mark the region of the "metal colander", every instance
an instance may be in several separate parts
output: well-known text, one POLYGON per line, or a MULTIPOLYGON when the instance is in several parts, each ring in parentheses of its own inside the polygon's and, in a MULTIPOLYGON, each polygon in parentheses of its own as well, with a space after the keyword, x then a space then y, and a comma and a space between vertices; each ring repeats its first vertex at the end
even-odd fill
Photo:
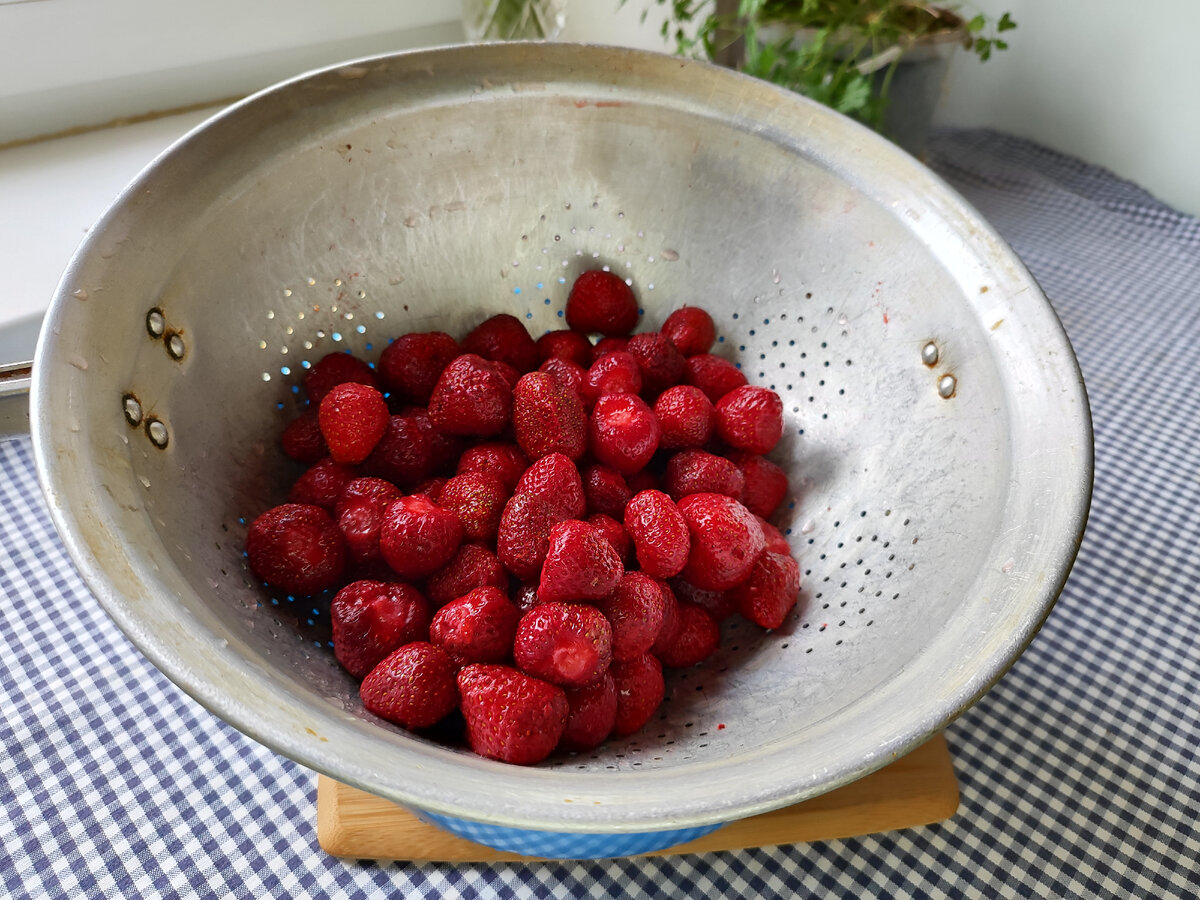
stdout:
POLYGON ((943 728, 995 682, 1031 639, 1064 583, 1083 530, 1091 482, 1091 428, 1079 371, 1059 322, 1025 269, 986 223, 928 170, 877 136, 800 97, 725 70, 656 54, 587 46, 507 44, 445 49, 368 59, 303 76, 233 106, 178 142, 123 193, 69 265, 46 322, 34 376, 32 427, 45 493, 68 548, 96 596, 136 645, 173 680, 221 717, 276 750, 345 782, 421 810, 524 828, 605 833, 725 822, 817 795, 882 766, 943 728), (249 574, 241 553, 248 520, 283 497, 297 470, 277 450, 281 427, 301 409, 304 369, 330 351, 349 350, 374 360, 392 336, 436 329, 459 335, 497 311, 517 314, 535 336, 562 326, 565 295, 576 274, 603 266, 629 279, 645 310, 638 330, 654 329, 678 305, 702 305, 716 318, 717 349, 783 398, 786 434, 772 457, 788 470, 793 490, 776 519, 801 561, 803 596, 787 624, 772 633, 731 620, 720 651, 702 666, 672 673, 663 709, 639 734, 528 769, 495 763, 381 723, 362 711, 355 684, 334 662, 322 603, 267 593, 249 574))

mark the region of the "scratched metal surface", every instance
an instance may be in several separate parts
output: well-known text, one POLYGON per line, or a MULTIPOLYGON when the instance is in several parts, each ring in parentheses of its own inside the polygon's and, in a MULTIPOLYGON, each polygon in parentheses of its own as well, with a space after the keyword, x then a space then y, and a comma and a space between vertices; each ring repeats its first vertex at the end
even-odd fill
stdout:
POLYGON ((813 796, 878 767, 945 726, 1005 671, 1049 612, 1081 539, 1092 477, 1088 406, 1070 345, 1036 284, 990 227, 934 175, 877 137, 797 97, 708 66, 633 51, 565 46, 500 45, 382 57, 304 77, 231 108, 157 161, 125 192, 70 265, 47 319, 34 376, 33 437, 52 514, 91 590, 138 647, 186 691, 251 736, 317 770, 418 808, 518 826, 579 831, 616 831, 725 821, 813 796), (787 433, 773 457, 789 470, 794 493, 777 519, 799 556, 805 583, 796 614, 773 634, 733 625, 719 654, 699 669, 674 674, 664 713, 637 736, 530 770, 501 766, 383 726, 361 713, 354 684, 334 664, 321 605, 264 594, 241 563, 246 520, 280 498, 290 477, 273 439, 297 405, 304 364, 340 348, 375 358, 390 336, 434 328, 460 334, 491 312, 514 312, 537 334, 559 326, 567 289, 579 271, 604 264, 627 276, 640 296, 648 329, 683 302, 709 307, 718 323, 718 349, 784 398, 787 433), (121 402, 136 396, 135 427, 121 402))

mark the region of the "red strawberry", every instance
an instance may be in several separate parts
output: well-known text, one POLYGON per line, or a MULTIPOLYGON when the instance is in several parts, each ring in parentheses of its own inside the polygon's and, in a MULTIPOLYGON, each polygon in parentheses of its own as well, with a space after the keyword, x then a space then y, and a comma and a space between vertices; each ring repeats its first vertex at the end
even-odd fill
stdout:
POLYGON ((776 510, 787 495, 790 486, 787 474, 783 469, 769 459, 750 453, 736 453, 729 456, 730 460, 743 474, 744 486, 739 500, 753 513, 764 518, 769 518, 776 510))
POLYGON ((729 392, 716 402, 716 431, 722 441, 734 448, 756 454, 767 454, 778 442, 783 432, 782 409, 782 400, 775 391, 758 386, 745 385, 729 392))
POLYGON ((549 374, 566 390, 574 391, 582 399, 584 381, 586 377, 586 369, 574 362, 556 357, 552 357, 542 362, 537 371, 549 374))
POLYGON ((550 532, 547 553, 541 572, 538 591, 539 597, 543 602, 594 601, 607 595, 616 587, 624 571, 623 565, 617 553, 603 535, 585 522, 569 519, 554 525, 550 532))
POLYGON ((627 736, 641 729, 651 718, 662 702, 665 692, 662 665, 657 658, 648 653, 634 658, 614 662, 610 669, 617 692, 617 714, 613 729, 614 736, 627 736))
POLYGON ((586 448, 586 417, 582 400, 577 392, 561 384, 553 375, 543 372, 530 372, 521 377, 513 391, 512 424, 517 443, 528 458, 534 460, 553 452, 561 453, 573 460, 581 458, 586 448))
POLYGON ((591 362, 592 345, 582 333, 572 330, 549 331, 536 341, 539 358, 543 362, 553 358, 569 361, 582 368, 586 368, 591 362))
POLYGON ((540 602, 537 593, 537 586, 534 584, 521 584, 509 593, 514 604, 523 614, 539 604, 540 602))
POLYGON ((414 485, 409 493, 415 495, 422 495, 427 497, 436 503, 441 493, 449 479, 442 476, 435 476, 423 480, 414 485))
POLYGON ((683 356, 688 357, 709 352, 716 337, 715 326, 711 316, 704 310, 698 307, 685 306, 673 311, 663 323, 661 331, 678 349, 683 356))
POLYGON ((498 434, 508 426, 512 403, 512 388, 496 366, 476 354, 465 354, 451 361, 443 371, 432 393, 429 403, 429 416, 435 427, 446 434, 485 437, 498 434))
POLYGON ((447 475, 454 474, 457 461, 468 445, 468 441, 464 437, 447 434, 437 428, 430 418, 427 407, 405 406, 396 411, 399 415, 412 421, 427 438, 432 459, 432 468, 434 473, 447 475))
POLYGON ((573 284, 566 303, 565 315, 568 326, 573 330, 585 333, 598 332, 606 336, 621 336, 629 334, 636 325, 640 314, 637 301, 630 287, 618 275, 600 270, 590 270, 581 274, 573 284))
POLYGON ((655 578, 668 578, 678 574, 687 563, 691 544, 687 522, 669 496, 659 491, 649 490, 635 495, 625 508, 624 524, 633 541, 637 558, 642 570, 655 578))
POLYGON ((720 633, 716 620, 704 607, 679 601, 677 609, 678 630, 673 641, 658 650, 657 655, 665 667, 684 668, 696 665, 709 657, 719 646, 720 633))
POLYGON ((331 602, 330 615, 335 658, 355 678, 362 679, 387 656, 403 645, 428 638, 431 615, 429 602, 412 585, 359 579, 340 589, 331 602))
POLYGON ((592 407, 599 398, 607 394, 623 393, 638 394, 642 391, 643 383, 642 374, 635 357, 624 351, 617 351, 608 353, 596 359, 585 373, 581 389, 582 396, 587 406, 592 407))
POLYGON ((663 596, 665 605, 662 625, 650 651, 658 658, 665 654, 678 638, 682 630, 683 621, 679 614, 680 604, 673 591, 667 583, 659 581, 663 596))
POLYGON ((782 625, 787 615, 797 603, 800 585, 800 573, 798 563, 789 555, 766 552, 757 561, 748 578, 730 591, 742 616, 764 628, 777 628, 782 625))
POLYGON ((698 588, 681 578, 671 579, 670 586, 680 603, 689 603, 705 608, 718 624, 737 612, 737 604, 730 591, 715 591, 698 588))
POLYGON ((319 506, 331 514, 335 511, 337 501, 343 489, 356 475, 354 467, 337 463, 328 457, 317 462, 307 470, 292 484, 288 496, 288 502, 319 506))
POLYGON ((582 474, 584 492, 587 503, 587 509, 590 513, 607 515, 619 521, 623 519, 625 506, 633 495, 622 475, 611 467, 594 464, 587 467, 582 474))
POLYGON ((668 460, 664 477, 666 492, 677 502, 689 494, 702 493, 720 493, 738 500, 744 491, 744 477, 738 467, 728 459, 702 450, 693 449, 679 452, 668 460))
POLYGON ((625 573, 614 592, 596 603, 609 621, 612 629, 612 655, 614 660, 625 660, 634 658, 650 651, 660 633, 667 610, 667 599, 660 583, 642 572, 633 571, 625 573))
POLYGON ((567 687, 577 687, 592 683, 602 676, 611 662, 611 628, 606 618, 596 607, 584 604, 552 602, 541 602, 523 615, 518 623, 513 645, 513 659, 522 671, 551 683, 567 687))
POLYGON ((365 708, 371 713, 410 730, 428 728, 449 715, 459 703, 455 664, 444 651, 427 642, 413 642, 401 647, 386 658, 365 677, 360 686, 360 694, 365 708))
POLYGON ((508 386, 510 390, 514 389, 522 374, 516 368, 502 360, 491 360, 491 364, 500 375, 508 386))
POLYGON ((389 503, 401 496, 401 492, 391 482, 373 477, 362 477, 350 481, 342 491, 335 508, 335 518, 345 538, 347 550, 351 559, 356 563, 363 564, 379 558, 379 535, 385 509, 389 503))
POLYGON ((465 539, 471 541, 491 541, 495 539, 503 509, 510 495, 500 480, 494 475, 484 472, 471 472, 449 478, 436 497, 437 504, 443 508, 454 511, 462 521, 465 539))
POLYGON ((341 577, 345 563, 344 539, 341 532, 327 511, 320 507, 306 504, 286 503, 266 510, 251 523, 247 534, 245 547, 251 571, 270 586, 297 595, 315 594, 332 586, 341 577))
POLYGON ((284 430, 281 437, 281 447, 286 456, 296 461, 310 465, 329 455, 329 451, 319 425, 318 411, 311 408, 289 423, 284 430))
POLYGON ((548 550, 550 533, 553 526, 566 518, 559 508, 540 497, 528 494, 516 493, 507 503, 502 515, 497 537, 497 555, 506 569, 522 581, 534 582, 538 580, 548 550))
POLYGON ((653 409, 662 429, 661 446, 665 449, 685 449, 702 447, 710 441, 714 433, 716 416, 713 404, 700 389, 689 385, 676 385, 662 392, 655 401, 653 409))
POLYGON ((491 586, 503 589, 508 587, 509 575, 494 552, 481 544, 463 543, 444 566, 429 576, 425 582, 425 593, 435 609, 480 587, 491 586))
POLYGON ((685 382, 701 389, 711 401, 715 404, 728 392, 746 384, 747 380, 744 374, 730 361, 715 355, 705 353, 687 358, 685 370, 685 382))
POLYGON ((654 472, 647 468, 626 476, 625 480, 632 495, 648 490, 660 490, 664 487, 660 479, 654 472))
POLYGON ((480 662, 502 662, 509 659, 518 622, 522 614, 502 589, 490 586, 477 588, 441 607, 434 616, 429 629, 430 641, 446 650, 458 665, 480 662))
POLYGON ((586 503, 581 477, 574 463, 562 453, 552 452, 531 464, 517 483, 514 493, 526 494, 539 497, 561 512, 565 518, 579 519, 586 513, 586 503))
POLYGON ((380 534, 380 549, 385 562, 404 579, 419 579, 431 574, 447 563, 454 554, 463 538, 463 525, 455 512, 437 507, 427 496, 413 495, 396 499, 386 508, 380 534))
POLYGON ((388 407, 381 393, 372 386, 349 382, 334 386, 320 402, 318 421, 331 456, 337 463, 354 464, 363 462, 375 447, 387 429, 389 417, 388 407))
POLYGON ((378 365, 378 375, 384 386, 400 400, 420 405, 426 405, 444 368, 463 352, 453 337, 442 332, 407 333, 389 344, 382 352, 378 365))
POLYGON ((627 346, 627 352, 634 357, 641 373, 643 394, 650 398, 656 397, 664 390, 682 382, 686 369, 685 358, 668 338, 658 332, 644 332, 631 336, 627 346))
POLYGON ((617 710, 617 693, 615 683, 607 671, 599 680, 592 684, 565 690, 570 712, 557 749, 567 752, 585 752, 593 749, 603 743, 611 732, 616 720, 617 710))
POLYGON ((489 473, 498 477, 508 492, 514 492, 520 478, 529 466, 529 461, 515 444, 500 442, 485 442, 465 450, 458 459, 457 473, 462 474, 475 471, 489 473))
POLYGON ((473 329, 462 341, 463 352, 479 355, 485 359, 502 362, 510 366, 520 375, 536 368, 541 361, 536 344, 521 321, 510 314, 499 314, 486 319, 473 329))
POLYGON ((623 565, 627 566, 633 560, 633 547, 632 540, 628 532, 620 522, 613 518, 604 514, 597 513, 589 516, 585 521, 599 532, 612 547, 621 560, 623 565))
POLYGON ((691 537, 691 551, 688 562, 682 573, 685 579, 698 587, 709 590, 727 590, 745 579, 765 547, 765 538, 756 518, 738 502, 724 495, 712 493, 697 493, 683 498, 677 506, 687 522, 691 537))
POLYGON ((539 762, 551 753, 561 737, 569 712, 569 704, 562 689, 510 667, 496 664, 471 664, 460 669, 457 678, 468 743, 477 754, 504 762, 527 765, 539 762))
POLYGON ((604 337, 599 340, 592 346, 589 365, 594 363, 602 357, 615 352, 625 352, 628 344, 628 337, 621 337, 614 336, 610 337, 604 337))
POLYGON ((406 489, 410 488, 430 477, 438 466, 438 457, 435 453, 430 434, 417 416, 401 414, 390 416, 384 434, 364 463, 364 470, 406 489))
POLYGON ((657 418, 644 400, 633 394, 611 394, 602 397, 597 401, 589 420, 589 448, 597 461, 614 469, 625 476, 639 471, 649 462, 658 447, 661 431, 657 418))
POLYGON ((325 395, 337 385, 345 383, 359 383, 379 389, 380 384, 374 371, 366 362, 348 353, 342 352, 334 352, 325 356, 310 368, 304 378, 304 387, 310 403, 314 407, 318 407, 325 395))
POLYGON ((766 542, 765 549, 769 552, 790 555, 792 551, 785 535, 775 526, 763 518, 756 516, 763 531, 766 542))

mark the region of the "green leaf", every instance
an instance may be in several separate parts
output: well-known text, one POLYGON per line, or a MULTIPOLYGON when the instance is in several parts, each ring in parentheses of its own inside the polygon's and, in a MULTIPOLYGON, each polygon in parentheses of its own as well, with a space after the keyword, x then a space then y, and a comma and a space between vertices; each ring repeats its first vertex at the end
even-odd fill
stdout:
POLYGON ((965 24, 969 33, 978 33, 985 27, 986 21, 985 17, 982 15, 977 15, 965 24))
POLYGON ((1009 13, 1005 12, 997 23, 996 27, 998 32, 1002 32, 1014 29, 1017 27, 1017 23, 1012 20, 1009 13))

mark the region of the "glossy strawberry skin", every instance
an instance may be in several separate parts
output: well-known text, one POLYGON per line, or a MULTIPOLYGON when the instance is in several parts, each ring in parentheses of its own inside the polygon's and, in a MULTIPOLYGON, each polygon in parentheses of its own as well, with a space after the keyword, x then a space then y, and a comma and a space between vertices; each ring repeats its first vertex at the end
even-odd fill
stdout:
POLYGON ((744 476, 736 465, 724 457, 701 450, 694 449, 682 451, 672 456, 668 461, 664 475, 664 488, 671 498, 677 502, 689 494, 702 493, 718 493, 740 500, 745 486, 744 476))
POLYGON ((730 460, 743 474, 743 488, 739 500, 753 513, 764 518, 770 518, 779 507, 788 494, 790 487, 788 476, 782 468, 770 460, 758 455, 743 452, 730 455, 730 460))
POLYGON ((704 447, 712 439, 715 429, 716 415, 714 405, 699 388, 689 385, 675 385, 662 392, 655 401, 653 409, 662 429, 661 445, 664 449, 677 450, 704 447))
POLYGON ((497 556, 508 571, 523 581, 537 583, 548 549, 551 529, 566 518, 560 509, 540 497, 528 494, 517 493, 510 498, 503 511, 497 537, 497 556))
POLYGON ((671 498, 661 491, 650 490, 639 493, 630 500, 625 509, 624 524, 633 541, 638 562, 642 570, 653 577, 664 579, 677 575, 688 562, 691 540, 687 523, 671 498))
POLYGON ((545 759, 555 748, 563 732, 569 712, 569 704, 561 688, 505 665, 493 664, 470 664, 459 670, 457 680, 468 742, 476 753, 487 758, 520 765, 532 765, 545 759))
POLYGON ((285 428, 281 436, 281 448, 287 457, 310 466, 330 454, 320 429, 318 411, 314 409, 310 409, 289 423, 285 428))
POLYGON ((642 377, 642 393, 648 398, 653 399, 663 391, 682 382, 686 371, 686 362, 684 357, 670 340, 659 332, 643 332, 630 337, 626 351, 635 358, 642 377))
POLYGON ((665 694, 665 686, 661 662, 651 654, 647 653, 631 659, 614 662, 610 668, 618 696, 617 713, 613 729, 614 736, 628 736, 641 729, 652 717, 661 704, 665 694))
POLYGON ((628 660, 649 652, 654 645, 662 628, 667 608, 666 596, 659 582, 640 571, 627 571, 612 594, 597 602, 597 606, 606 616, 612 629, 612 654, 614 660, 628 660))
POLYGON ((602 676, 611 662, 611 627, 602 613, 594 606, 578 603, 542 602, 523 615, 517 626, 513 647, 513 657, 518 669, 551 683, 570 688, 592 683, 602 676))
POLYGON ((552 452, 532 463, 517 482, 514 492, 539 497, 559 511, 567 518, 578 519, 583 517, 586 511, 586 500, 581 477, 574 463, 564 454, 552 452))
POLYGON ((462 543, 447 563, 429 576, 424 582, 425 594, 435 609, 480 587, 491 586, 503 590, 508 588, 509 576, 496 554, 487 546, 476 543, 462 543))
POLYGON ((457 664, 504 662, 510 658, 516 629, 521 613, 504 591, 495 587, 487 586, 475 589, 441 607, 433 617, 429 629, 429 641, 446 650, 457 664))
POLYGON ((698 387, 715 404, 728 392, 747 384, 747 378, 736 365, 722 357, 706 353, 686 358, 684 379, 687 384, 698 387))
POLYGON ((754 385, 745 385, 729 392, 716 402, 716 431, 722 441, 734 448, 758 455, 769 453, 779 441, 783 431, 782 402, 778 394, 770 389, 754 385))
POLYGON ((335 519, 343 534, 350 559, 359 564, 368 563, 380 557, 379 537, 385 510, 388 504, 402 495, 399 489, 386 480, 368 476, 354 479, 348 483, 341 493, 335 508, 335 519))
POLYGON ((407 333, 389 343, 380 356, 377 370, 380 381, 400 401, 421 405, 427 404, 441 373, 449 363, 463 352, 454 337, 442 332, 407 333))
POLYGON ((587 444, 586 415, 581 397, 576 391, 564 386, 553 375, 543 372, 530 372, 521 377, 513 392, 512 419, 513 430, 518 444, 528 459, 535 460, 554 452, 561 453, 573 461, 583 457, 587 444))
POLYGON ((570 712, 556 750, 567 752, 584 752, 594 749, 604 742, 611 733, 616 721, 617 709, 617 694, 615 682, 607 671, 597 682, 582 687, 565 690, 570 712))
POLYGON ((625 571, 620 557, 604 535, 585 522, 573 519, 568 519, 553 526, 548 537, 547 554, 541 570, 538 590, 539 598, 544 602, 590 602, 604 597, 616 587, 625 571))
POLYGON ((709 352, 716 338, 716 330, 712 317, 700 307, 684 306, 673 311, 662 324, 661 333, 672 341, 682 355, 688 357, 709 352))
POLYGON ((456 678, 457 667, 444 651, 427 642, 420 641, 407 644, 397 649, 367 674, 360 686, 360 693, 364 706, 369 712, 410 730, 418 730, 433 726, 452 712, 459 702, 456 678))
POLYGON ((587 510, 590 514, 602 514, 607 515, 619 521, 623 519, 625 506, 633 495, 624 477, 612 467, 594 464, 586 467, 582 473, 582 478, 587 510))
POLYGON ((635 357, 626 351, 614 351, 601 356, 594 361, 585 373, 581 387, 581 394, 587 407, 593 407, 598 399, 604 395, 621 393, 640 394, 643 388, 643 380, 641 370, 635 357))
POLYGON ((335 386, 322 398, 318 412, 318 423, 331 457, 337 462, 345 464, 357 464, 364 461, 382 438, 388 426, 389 410, 381 393, 373 387, 355 382, 349 382, 335 386))
POLYGON ((428 639, 431 614, 429 601, 412 585, 368 580, 359 580, 346 585, 334 597, 329 606, 335 657, 354 678, 362 679, 387 656, 403 645, 415 641, 428 639))
POLYGON ((748 578, 730 591, 742 616, 764 628, 779 628, 798 601, 800 585, 800 573, 798 563, 789 555, 765 552, 756 563, 748 578))
POLYGON ((470 541, 494 541, 498 530, 501 516, 509 495, 502 482, 494 475, 484 472, 471 472, 451 477, 441 488, 436 497, 437 506, 456 512, 463 526, 464 539, 470 541))
POLYGON ((427 497, 420 495, 404 496, 390 503, 385 512, 380 534, 380 551, 386 563, 402 578, 409 580, 420 579, 435 572, 451 559, 463 538, 463 526, 457 514, 437 506, 427 497))
POLYGON ((589 419, 589 449, 597 461, 614 469, 625 476, 644 468, 658 448, 661 432, 659 424, 650 407, 638 396, 631 394, 611 394, 602 397, 597 401, 589 419))
POLYGON ((720 633, 717 621, 704 607, 685 602, 679 602, 676 613, 678 626, 673 640, 658 649, 657 655, 664 666, 672 668, 687 668, 701 663, 715 652, 719 645, 720 633))
POLYGON ((498 368, 482 357, 467 353, 451 361, 443 371, 431 395, 428 408, 430 418, 436 428, 447 434, 472 437, 490 437, 501 433, 509 424, 512 402, 512 386, 498 368))
POLYGON ((765 548, 765 538, 755 516, 737 501, 724 495, 712 493, 699 493, 686 496, 677 505, 687 522, 691 538, 691 551, 682 575, 690 583, 707 590, 727 590, 744 580, 765 548))
POLYGON ((335 352, 326 355, 311 367, 306 374, 304 381, 305 391, 311 406, 318 407, 327 393, 339 384, 350 383, 358 383, 371 386, 377 389, 382 387, 373 369, 364 361, 353 355, 343 352, 335 352))
POLYGON ((430 435, 416 416, 405 414, 390 415, 384 434, 370 455, 364 460, 363 468, 366 472, 389 481, 406 490, 432 476, 437 467, 438 459, 430 435))
POLYGON ((330 458, 325 458, 312 465, 292 484, 287 498, 290 503, 308 504, 321 507, 332 515, 335 511, 337 501, 346 485, 357 476, 355 467, 336 463, 330 458))
POLYGON ((535 341, 539 357, 542 363, 550 359, 555 358, 569 361, 580 367, 585 368, 590 365, 592 345, 581 332, 566 329, 548 332, 535 341))
POLYGON ((488 441, 466 449, 458 458, 456 473, 461 474, 469 472, 485 472, 496 476, 510 493, 514 491, 518 482, 531 463, 516 444, 499 441, 488 441))
POLYGON ((297 595, 315 594, 333 586, 341 576, 345 565, 345 548, 342 533, 328 512, 320 507, 307 504, 286 503, 269 509, 256 518, 249 527, 245 545, 249 565, 253 573, 272 587, 297 595))
POLYGON ((565 316, 568 326, 573 330, 584 333, 598 333, 610 337, 628 335, 636 325, 639 318, 638 304, 631 288, 617 275, 601 270, 591 270, 580 274, 573 284, 566 303, 565 316))
POLYGON ((498 314, 486 319, 469 332, 462 342, 462 348, 465 353, 476 354, 486 359, 502 362, 510 366, 520 375, 535 369, 541 361, 536 344, 521 321, 511 314, 498 314))

